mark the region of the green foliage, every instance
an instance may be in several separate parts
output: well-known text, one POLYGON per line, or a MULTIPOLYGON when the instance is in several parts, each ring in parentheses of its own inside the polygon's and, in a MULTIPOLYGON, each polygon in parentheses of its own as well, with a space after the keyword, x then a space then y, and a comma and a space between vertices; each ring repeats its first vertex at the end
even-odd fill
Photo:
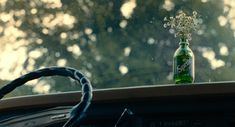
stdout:
MULTIPOLYGON (((183 0, 172 1, 175 7, 168 11, 163 8, 164 0, 136 0, 136 5, 130 18, 123 16, 120 9, 126 1, 114 0, 62 0, 62 6, 53 8, 39 0, 8 0, 6 4, 1 6, 1 12, 16 12, 20 10, 25 10, 25 16, 14 16, 14 19, 22 21, 21 25, 16 27, 28 34, 27 36, 16 39, 26 39, 29 43, 27 46, 27 53, 42 48, 47 50, 39 58, 35 59, 34 70, 44 66, 56 66, 59 59, 64 59, 68 62, 64 65, 79 69, 87 75, 95 88, 107 88, 159 84, 173 83, 172 78, 172 60, 173 54, 178 46, 178 41, 163 28, 163 18, 175 15, 178 10, 182 10, 190 13, 194 10, 198 12, 203 21, 204 25, 201 29, 202 33, 192 35, 193 40, 189 43, 195 55, 196 63, 196 82, 235 80, 231 74, 235 72, 234 66, 234 40, 233 31, 230 27, 229 23, 224 26, 220 26, 217 18, 223 14, 223 1, 209 1, 204 3, 199 0, 183 0), (75 17, 75 21, 70 25, 60 25, 57 23, 53 28, 49 28, 43 24, 43 17, 52 17, 49 22, 52 22, 58 14, 66 14, 75 17), (225 66, 214 69, 211 68, 210 61, 203 56, 202 48, 209 48, 213 50, 216 58, 225 61, 225 66), (228 47, 229 55, 221 57, 218 44, 222 42, 228 47), (75 44, 81 49, 82 55, 76 55, 67 49, 75 44), (128 68, 128 73, 122 74, 119 69, 122 64, 128 68), (124 53, 125 49, 130 49, 129 54, 124 53), (31 12, 33 8, 37 10, 36 14, 31 12), (42 43, 35 43, 41 38, 42 43), (126 27, 119 24, 121 23, 126 23, 126 27), (62 37, 63 33, 66 37, 62 37)), ((74 90, 78 88, 68 84, 70 82, 63 79, 53 78, 51 79, 45 79, 51 86, 50 92, 74 90), (53 79, 53 82, 48 81, 53 79)), ((32 93, 32 86, 28 86, 29 88, 22 91, 22 94, 28 93, 32 93)), ((25 71, 31 60, 27 59, 24 64, 25 71)), ((1 21, 0 24, 3 28, 6 24, 1 21)), ((64 22, 70 23, 72 19, 68 19, 64 22)))

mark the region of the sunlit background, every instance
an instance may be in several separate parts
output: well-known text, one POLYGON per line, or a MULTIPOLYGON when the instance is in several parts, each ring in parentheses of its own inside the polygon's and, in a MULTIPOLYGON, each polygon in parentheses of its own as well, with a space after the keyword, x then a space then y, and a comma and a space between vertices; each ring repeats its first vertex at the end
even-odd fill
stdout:
MULTIPOLYGON (((235 61, 235 0, 148 0, 144 1, 130 0, 113 1, 79 0, 64 1, 58 0, 27 0, 23 1, 17 0, 0 0, 0 86, 24 74, 37 69, 50 66, 70 66, 81 70, 92 82, 95 88, 105 88, 173 83, 172 64, 172 57, 174 52, 178 46, 178 40, 163 27, 163 18, 166 16, 172 16, 180 10, 184 10, 190 15, 194 9, 199 13, 201 21, 203 24, 199 30, 193 35, 193 40, 189 43, 196 57, 196 82, 231 81, 235 79, 233 75, 235 71, 233 64, 235 61)), ((28 83, 18 91, 9 96, 69 91, 81 88, 69 80, 67 82, 57 77, 34 80, 28 83)))

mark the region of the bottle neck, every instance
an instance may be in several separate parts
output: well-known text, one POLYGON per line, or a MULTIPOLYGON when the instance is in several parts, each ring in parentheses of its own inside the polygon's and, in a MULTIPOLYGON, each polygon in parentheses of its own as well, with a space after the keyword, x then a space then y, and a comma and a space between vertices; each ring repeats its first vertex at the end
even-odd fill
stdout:
POLYGON ((185 47, 189 46, 189 44, 188 39, 182 38, 181 38, 179 43, 180 47, 185 47))

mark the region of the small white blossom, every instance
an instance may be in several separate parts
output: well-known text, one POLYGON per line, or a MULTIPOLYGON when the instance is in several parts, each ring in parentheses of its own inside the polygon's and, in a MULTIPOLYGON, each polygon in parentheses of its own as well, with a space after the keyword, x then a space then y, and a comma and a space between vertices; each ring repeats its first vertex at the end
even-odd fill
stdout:
POLYGON ((167 21, 167 17, 164 17, 164 21, 167 21))
MULTIPOLYGON (((190 16, 186 15, 183 11, 179 11, 178 15, 177 15, 174 17, 169 17, 169 20, 166 16, 164 19, 164 21, 167 23, 164 23, 164 28, 171 27, 169 28, 174 30, 173 35, 174 33, 175 37, 185 38, 186 39, 191 40, 191 34, 192 32, 197 30, 200 24, 202 24, 202 19, 198 19, 197 12, 195 11, 194 10, 192 16, 190 16)), ((172 31, 169 32, 172 33, 172 31)))

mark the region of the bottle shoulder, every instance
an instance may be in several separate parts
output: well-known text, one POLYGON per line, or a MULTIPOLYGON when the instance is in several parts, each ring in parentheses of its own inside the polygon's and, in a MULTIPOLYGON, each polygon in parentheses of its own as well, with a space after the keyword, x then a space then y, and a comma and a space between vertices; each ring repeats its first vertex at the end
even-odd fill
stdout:
POLYGON ((183 56, 194 57, 193 51, 188 47, 180 47, 175 51, 174 56, 174 57, 183 56))

